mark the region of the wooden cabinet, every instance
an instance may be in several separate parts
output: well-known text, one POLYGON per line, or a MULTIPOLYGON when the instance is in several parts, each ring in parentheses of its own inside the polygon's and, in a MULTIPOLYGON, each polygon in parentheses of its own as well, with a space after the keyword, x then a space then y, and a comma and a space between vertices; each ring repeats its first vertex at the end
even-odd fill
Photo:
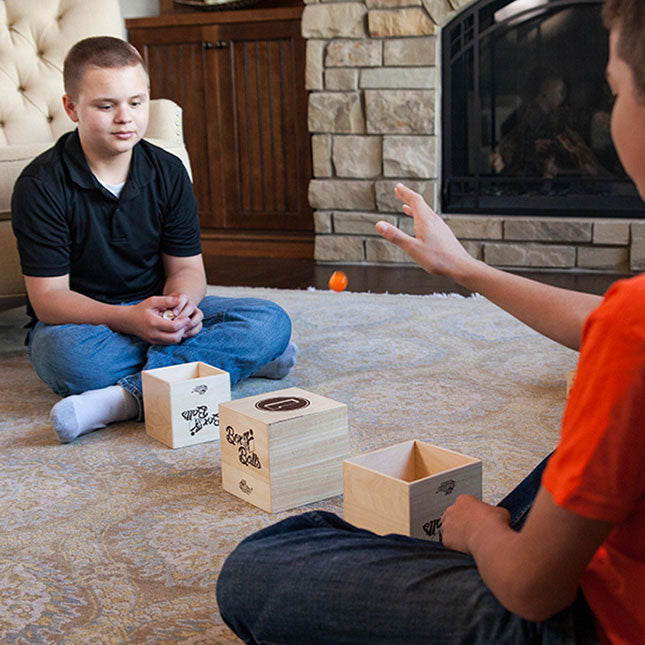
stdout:
POLYGON ((166 97, 176 101, 184 110, 184 134, 192 166, 205 254, 305 257, 313 257, 313 215, 307 200, 307 188, 311 173, 310 137, 307 128, 307 95, 304 85, 305 44, 300 34, 301 7, 228 11, 194 11, 126 21, 130 40, 144 56, 149 66, 152 98, 166 97))

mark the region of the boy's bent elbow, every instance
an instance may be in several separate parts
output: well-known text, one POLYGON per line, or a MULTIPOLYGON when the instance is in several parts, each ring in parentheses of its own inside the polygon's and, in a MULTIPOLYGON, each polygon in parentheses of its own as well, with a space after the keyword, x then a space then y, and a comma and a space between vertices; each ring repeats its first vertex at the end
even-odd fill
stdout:
POLYGON ((555 578, 552 585, 537 585, 527 581, 520 581, 510 593, 507 599, 500 599, 505 608, 525 620, 533 622, 543 622, 572 605, 577 595, 578 587, 571 589, 564 589, 558 583, 559 581, 555 578))

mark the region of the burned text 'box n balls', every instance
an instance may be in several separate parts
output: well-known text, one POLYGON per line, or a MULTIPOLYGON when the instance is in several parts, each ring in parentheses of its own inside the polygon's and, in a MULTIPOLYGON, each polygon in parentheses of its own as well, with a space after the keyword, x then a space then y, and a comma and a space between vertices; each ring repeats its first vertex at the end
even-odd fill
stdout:
POLYGON ((298 388, 289 388, 220 404, 220 437, 223 489, 269 512, 277 512, 337 495, 342 492, 342 462, 348 455, 348 426, 347 405, 298 388))

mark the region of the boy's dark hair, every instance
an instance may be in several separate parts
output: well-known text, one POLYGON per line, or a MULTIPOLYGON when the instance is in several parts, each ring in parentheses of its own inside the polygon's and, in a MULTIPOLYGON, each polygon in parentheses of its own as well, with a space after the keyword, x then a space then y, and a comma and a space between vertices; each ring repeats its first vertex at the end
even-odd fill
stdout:
POLYGON ((121 39, 108 36, 99 36, 84 39, 78 42, 70 49, 65 58, 63 69, 63 77, 65 92, 74 99, 78 98, 83 76, 88 67, 109 68, 120 68, 141 65, 147 75, 147 70, 144 60, 134 46, 121 39))
POLYGON ((645 2, 641 0, 605 0, 603 8, 603 18, 605 26, 609 29, 616 28, 620 30, 620 36, 618 44, 618 54, 629 66, 632 71, 635 88, 640 98, 645 101, 645 2))

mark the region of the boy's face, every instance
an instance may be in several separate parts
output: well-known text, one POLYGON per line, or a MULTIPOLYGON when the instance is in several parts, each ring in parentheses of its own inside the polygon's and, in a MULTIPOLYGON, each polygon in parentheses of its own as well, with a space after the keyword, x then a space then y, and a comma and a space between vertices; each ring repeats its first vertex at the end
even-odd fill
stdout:
POLYGON ((610 33, 610 54, 607 69, 607 78, 615 98, 611 119, 611 132, 616 150, 625 170, 635 183, 641 197, 645 201, 645 97, 638 97, 634 84, 631 67, 618 55, 619 30, 613 27, 610 33))
POLYGON ((78 97, 74 99, 66 94, 63 98, 65 110, 72 120, 77 123, 82 146, 85 154, 90 160, 107 162, 122 155, 130 156, 132 148, 144 135, 148 124, 149 110, 149 99, 148 80, 143 68, 139 65, 120 68, 102 68, 90 67, 84 72, 78 97))

